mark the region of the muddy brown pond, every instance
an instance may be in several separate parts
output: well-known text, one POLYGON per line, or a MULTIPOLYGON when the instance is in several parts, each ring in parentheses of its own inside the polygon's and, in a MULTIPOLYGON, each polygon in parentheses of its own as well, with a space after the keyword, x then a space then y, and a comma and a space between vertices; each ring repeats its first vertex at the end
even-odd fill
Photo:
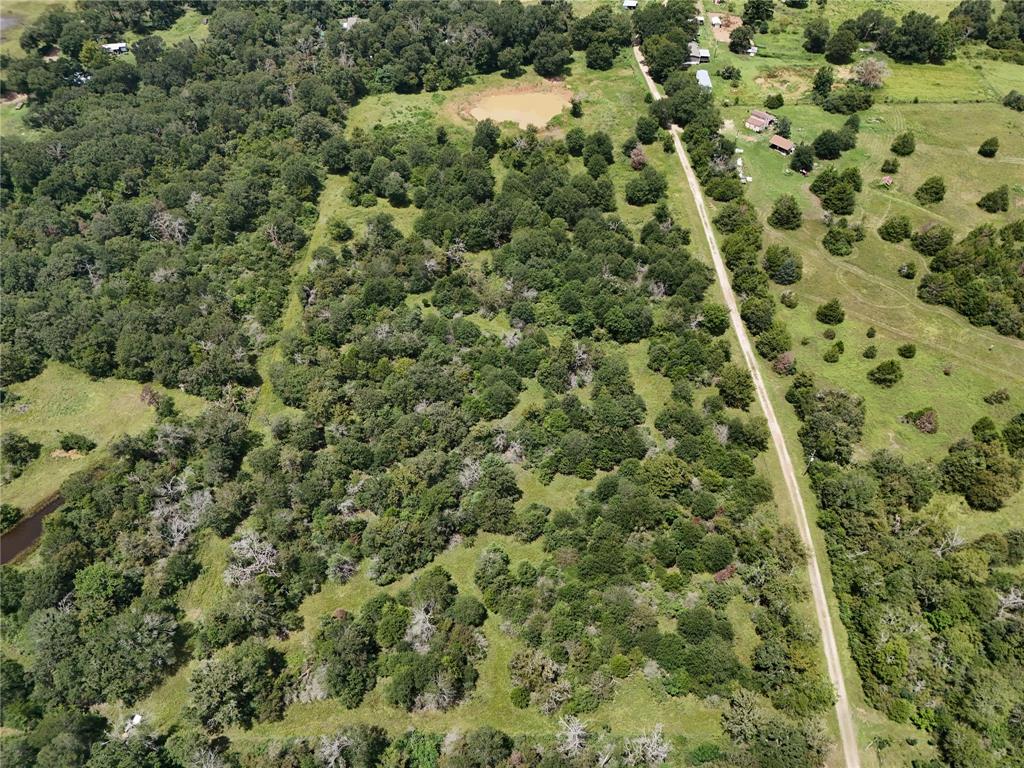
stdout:
POLYGON ((469 112, 477 120, 491 119, 497 122, 514 122, 524 129, 529 125, 543 127, 570 104, 570 93, 566 91, 538 91, 521 91, 501 92, 485 95, 475 102, 469 112))

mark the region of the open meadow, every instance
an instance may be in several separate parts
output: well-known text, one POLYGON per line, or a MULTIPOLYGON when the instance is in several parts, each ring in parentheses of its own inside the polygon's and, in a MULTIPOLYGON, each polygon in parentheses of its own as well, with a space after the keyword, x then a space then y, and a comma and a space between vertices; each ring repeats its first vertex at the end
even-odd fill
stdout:
MULTIPOLYGON (((39 458, 29 464, 20 476, 3 486, 0 492, 4 502, 15 505, 27 511, 56 492, 71 474, 96 467, 108 456, 109 444, 123 435, 141 432, 156 422, 155 411, 141 397, 143 386, 137 382, 114 379, 93 380, 85 374, 67 365, 51 362, 42 373, 28 381, 12 385, 0 414, 3 430, 19 432, 42 446, 39 458), (95 442, 97 447, 86 454, 61 452, 60 436, 67 433, 81 434, 95 442)), ((195 416, 204 406, 202 399, 179 392, 171 392, 159 386, 152 386, 155 392, 172 397, 178 410, 187 417, 195 416)))

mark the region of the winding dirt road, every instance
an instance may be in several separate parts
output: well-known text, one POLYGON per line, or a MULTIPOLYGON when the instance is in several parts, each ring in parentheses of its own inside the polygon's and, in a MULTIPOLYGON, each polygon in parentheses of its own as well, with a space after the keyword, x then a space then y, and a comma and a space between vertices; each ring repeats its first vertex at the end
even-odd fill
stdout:
MULTIPOLYGON (((846 768, 857 768, 861 766, 854 725, 820 568, 807 512, 804 504, 795 469, 758 366, 754 351, 739 313, 737 301, 715 237, 700 186, 681 142, 679 128, 672 125, 671 132, 676 152, 685 174, 707 240, 715 271, 745 363, 751 374, 760 406, 766 418, 791 502, 795 511, 800 535, 809 554, 808 567, 813 601, 827 663, 828 674, 836 693, 835 711, 840 733, 841 748, 846 768)), ((639 47, 634 47, 634 55, 650 92, 655 100, 663 98, 646 70, 639 47)))

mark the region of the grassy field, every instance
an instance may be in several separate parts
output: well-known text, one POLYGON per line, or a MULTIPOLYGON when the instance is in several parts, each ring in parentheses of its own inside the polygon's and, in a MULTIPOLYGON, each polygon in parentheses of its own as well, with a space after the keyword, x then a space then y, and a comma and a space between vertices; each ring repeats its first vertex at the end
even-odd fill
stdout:
MULTIPOLYGON (((152 34, 162 39, 167 48, 189 39, 198 44, 209 36, 209 28, 204 22, 207 16, 193 9, 187 9, 183 15, 168 29, 154 31, 152 34)), ((145 36, 134 32, 127 32, 122 39, 130 45, 145 36)))
MULTIPOLYGON (((12 385, 9 389, 14 398, 10 404, 4 406, 2 414, 3 430, 19 432, 42 445, 40 457, 30 464, 21 475, 2 489, 3 501, 27 510, 59 489, 62 482, 75 472, 93 467, 105 459, 110 442, 122 435, 140 432, 156 422, 154 409, 141 401, 142 385, 137 382, 117 379, 94 380, 78 370, 52 361, 41 374, 28 381, 12 385), (79 459, 50 455, 58 449, 61 433, 81 433, 97 443, 97 448, 79 459)), ((205 403, 199 398, 154 386, 157 391, 172 396, 179 411, 186 415, 196 415, 205 403)))
MULTIPOLYGON (((865 397, 869 408, 863 449, 894 448, 913 458, 936 458, 950 442, 967 434, 972 423, 985 414, 1002 423, 1020 409, 1024 396, 1024 342, 973 326, 949 308, 926 305, 916 297, 916 280, 901 279, 896 270, 902 263, 914 263, 922 275, 927 262, 906 244, 894 245, 881 240, 875 231, 887 215, 906 214, 916 228, 932 221, 948 225, 960 236, 981 223, 1005 223, 1022 209, 1024 190, 1024 116, 990 104, 879 105, 863 115, 858 146, 835 163, 838 168, 859 167, 866 182, 851 221, 863 223, 868 235, 846 259, 830 256, 819 243, 827 230, 816 198, 808 190, 809 180, 788 170, 787 159, 768 149, 765 140, 741 127, 747 111, 731 107, 724 112, 734 126, 752 181, 747 194, 763 214, 780 194, 794 194, 806 213, 802 227, 793 233, 768 229, 766 241, 789 245, 803 256, 805 277, 795 288, 801 304, 781 311, 796 341, 800 364, 828 382, 854 390, 865 397), (832 343, 821 336, 825 328, 813 318, 817 305, 838 296, 846 309, 847 320, 835 330, 847 349, 837 364, 826 364, 821 356, 832 343), (880 360, 896 356, 897 346, 915 342, 918 355, 903 362, 905 380, 890 390, 871 385, 865 375, 880 360), (896 133, 910 129, 917 137, 917 152, 903 160, 891 190, 880 186, 880 166, 896 133), (1011 185, 1016 206, 1012 214, 988 215, 974 204, 982 194, 1004 183, 1011 185), (911 193, 926 177, 945 173, 948 183, 947 199, 926 209, 918 205, 911 193), (903 413, 930 406, 939 412, 939 432, 928 436, 898 421, 903 413), (992 161, 977 156, 977 146, 992 134, 1000 137, 1001 153, 992 161), (1003 386, 1011 391, 1011 402, 1001 406, 985 405, 983 396, 1003 386), (863 359, 860 352, 871 343, 879 349, 876 361, 863 359), (868 340, 867 328, 874 327, 878 336, 868 340)), ((842 120, 808 105, 778 109, 792 120, 794 140, 809 140, 825 127, 837 127, 842 120)))
MULTIPOLYGON (((707 66, 721 99, 749 106, 759 106, 766 92, 783 93, 789 102, 799 98, 806 100, 815 71, 826 63, 821 55, 808 53, 803 48, 803 26, 820 12, 814 2, 806 10, 790 9, 776 2, 776 12, 767 34, 755 34, 754 39, 759 51, 755 57, 730 53, 727 44, 715 41, 709 27, 702 28, 701 39, 712 51, 712 62, 707 66), (741 69, 743 79, 735 85, 714 74, 728 64, 741 69)), ((857 53, 854 60, 869 57, 880 58, 888 64, 891 75, 875 97, 881 102, 996 102, 1021 83, 1020 66, 987 58, 985 45, 967 45, 961 47, 956 58, 943 65, 913 65, 896 63, 883 54, 865 51, 857 53)), ((945 0, 843 0, 827 3, 824 12, 834 30, 843 20, 856 16, 869 8, 878 9, 897 19, 910 9, 930 14, 943 20, 957 3, 945 0)), ((741 14, 743 3, 734 1, 718 6, 704 2, 705 12, 741 14)), ((848 78, 851 66, 837 67, 839 79, 848 78)))

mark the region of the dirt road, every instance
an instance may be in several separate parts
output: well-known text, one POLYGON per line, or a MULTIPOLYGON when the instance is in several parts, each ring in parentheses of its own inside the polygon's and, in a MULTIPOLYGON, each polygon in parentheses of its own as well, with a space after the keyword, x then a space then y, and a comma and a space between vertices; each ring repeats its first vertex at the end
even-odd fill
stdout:
MULTIPOLYGON (((808 566, 812 596, 827 663, 828 674, 836 692, 835 712, 840 730, 841 747, 846 768, 861 768, 854 726, 823 582, 808 517, 793 464, 760 371, 751 343, 739 314, 738 304, 723 260, 717 244, 699 183, 691 166, 681 141, 679 129, 674 125, 671 130, 676 152, 684 171, 708 244, 716 274, 744 360, 751 374, 760 406, 767 420, 776 454, 779 460, 791 502, 795 511, 800 535, 809 555, 808 566)), ((661 97, 656 85, 647 73, 639 47, 634 47, 634 54, 653 98, 657 100, 661 97)))

